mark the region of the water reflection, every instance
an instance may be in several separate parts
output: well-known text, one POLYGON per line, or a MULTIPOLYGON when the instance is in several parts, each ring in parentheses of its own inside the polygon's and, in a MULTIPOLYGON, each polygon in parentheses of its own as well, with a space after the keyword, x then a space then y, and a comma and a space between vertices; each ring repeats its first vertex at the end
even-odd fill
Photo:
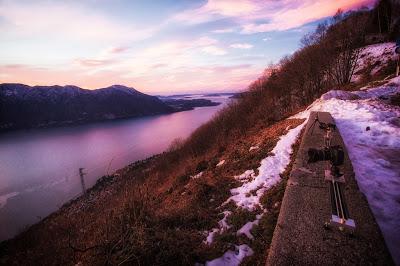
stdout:
POLYGON ((210 98, 224 103, 220 106, 196 108, 195 110, 159 116, 99 123, 81 126, 8 133, 0 136, 0 241, 11 237, 21 230, 28 224, 34 223, 54 211, 67 201, 81 192, 78 170, 82 166, 88 174, 85 176, 86 186, 92 186, 100 176, 110 173, 134 161, 142 159, 165 150, 174 138, 185 138, 197 127, 210 119, 229 100, 225 97, 210 98))

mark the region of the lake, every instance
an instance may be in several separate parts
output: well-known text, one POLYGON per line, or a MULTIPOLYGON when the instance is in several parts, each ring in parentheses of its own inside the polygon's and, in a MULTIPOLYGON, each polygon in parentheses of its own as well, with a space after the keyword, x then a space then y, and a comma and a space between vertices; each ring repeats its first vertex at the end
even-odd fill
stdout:
POLYGON ((206 97, 206 98, 223 104, 212 107, 199 107, 194 110, 164 115, 104 122, 78 126, 10 132, 0 135, 0 241, 13 237, 29 225, 36 223, 59 208, 66 202, 82 193, 79 175, 79 168, 84 168, 86 188, 95 184, 98 178, 134 162, 162 152, 167 149, 171 142, 177 138, 186 138, 198 127, 209 120, 214 114, 229 102, 228 96, 206 97))

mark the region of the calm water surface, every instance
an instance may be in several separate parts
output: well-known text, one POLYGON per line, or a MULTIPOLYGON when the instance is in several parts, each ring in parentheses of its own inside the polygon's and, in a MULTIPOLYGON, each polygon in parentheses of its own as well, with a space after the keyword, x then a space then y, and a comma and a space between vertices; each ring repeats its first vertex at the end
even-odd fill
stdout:
POLYGON ((14 132, 0 135, 0 241, 11 237, 24 229, 28 225, 35 223, 60 207, 62 204, 81 193, 81 189, 78 168, 83 167, 87 173, 85 179, 87 188, 92 186, 99 177, 112 172, 130 163, 164 151, 175 138, 185 138, 198 127, 207 121, 230 100, 225 97, 207 97, 211 100, 224 103, 215 107, 203 107, 190 111, 150 117, 107 122, 71 127, 14 132))

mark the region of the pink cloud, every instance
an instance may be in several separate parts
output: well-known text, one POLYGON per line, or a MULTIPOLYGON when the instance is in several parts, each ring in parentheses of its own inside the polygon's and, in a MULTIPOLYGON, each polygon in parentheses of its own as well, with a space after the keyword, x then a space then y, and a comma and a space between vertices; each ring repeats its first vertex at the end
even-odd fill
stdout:
POLYGON ((115 61, 113 60, 108 60, 90 59, 78 59, 74 61, 76 62, 82 66, 88 67, 92 67, 103 66, 111 64, 115 61))
POLYGON ((108 51, 109 53, 116 54, 125 52, 129 50, 129 47, 111 47, 108 51))
POLYGON ((167 64, 163 63, 158 63, 160 64, 155 64, 151 66, 151 67, 155 69, 158 68, 163 68, 169 66, 167 64))
POLYGON ((239 16, 253 13, 260 10, 259 1, 243 0, 236 0, 233 5, 232 0, 209 0, 201 9, 205 12, 212 12, 216 14, 219 14, 223 16, 239 16))
POLYGON ((267 17, 269 21, 268 23, 245 23, 242 29, 242 33, 251 33, 275 31, 276 30, 280 31, 295 28, 316 20, 334 15, 336 11, 340 8, 345 11, 371 3, 371 0, 338 0, 332 1, 329 0, 325 1, 307 1, 300 5, 289 6, 284 9, 278 11, 267 17))
POLYGON ((188 23, 193 24, 201 23, 217 19, 223 17, 230 17, 241 16, 252 13, 258 9, 258 5, 254 2, 250 0, 237 0, 233 3, 229 0, 208 0, 204 5, 199 8, 182 12, 172 17, 172 19, 178 21, 184 21, 188 23))
POLYGON ((9 65, 4 65, 3 68, 6 69, 16 69, 23 68, 26 66, 22 64, 7 64, 9 65))
POLYGON ((185 91, 189 92, 208 91, 216 89, 230 91, 243 89, 262 72, 262 68, 248 64, 241 64, 232 66, 217 65, 205 66, 183 66, 172 70, 167 68, 165 72, 158 73, 156 79, 152 72, 147 72, 142 75, 132 77, 126 74, 129 70, 100 70, 93 73, 89 71, 85 71, 74 69, 55 69, 33 68, 29 66, 21 66, 17 68, 9 68, 4 66, 0 66, 0 83, 7 82, 13 82, 24 83, 30 85, 50 85, 52 84, 65 85, 71 84, 90 89, 98 88, 115 84, 122 84, 134 87, 141 91, 152 94, 185 91))
MULTIPOLYGON (((273 31, 277 30, 280 31, 299 27, 307 23, 326 17, 331 16, 340 8, 346 11, 364 5, 370 5, 374 0, 313 0, 285 0, 281 1, 269 0, 262 1, 258 0, 236 0, 233 5, 231 0, 208 0, 208 2, 199 8, 186 11, 174 17, 175 20, 182 21, 191 24, 203 23, 223 18, 229 18, 234 19, 241 28, 241 33, 248 34, 252 33, 273 31), (268 21, 261 23, 259 21, 268 21)), ((225 31, 217 29, 212 32, 220 33, 225 31)))

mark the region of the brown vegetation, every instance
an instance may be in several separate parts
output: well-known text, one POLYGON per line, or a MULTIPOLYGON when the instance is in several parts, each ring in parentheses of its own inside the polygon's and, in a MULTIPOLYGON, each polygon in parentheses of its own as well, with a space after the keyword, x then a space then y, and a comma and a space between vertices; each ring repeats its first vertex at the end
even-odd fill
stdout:
MULTIPOLYGON (((129 166, 117 173, 120 175, 102 178, 94 188, 89 191, 87 197, 82 197, 64 206, 56 213, 50 216, 9 242, 3 243, 0 252, 0 263, 10 265, 32 264, 51 265, 55 264, 70 265, 79 263, 84 264, 104 264, 115 265, 122 264, 145 265, 192 265, 196 262, 203 262, 222 255, 236 240, 233 231, 219 236, 212 246, 203 245, 205 238, 204 232, 216 226, 217 221, 221 219, 218 208, 229 196, 229 189, 238 185, 233 176, 241 174, 245 170, 259 167, 261 159, 266 157, 275 145, 279 137, 290 128, 298 125, 302 120, 285 120, 270 126, 260 124, 254 129, 249 129, 245 137, 221 147, 217 146, 208 153, 198 157, 184 158, 176 158, 179 154, 172 151, 129 166), (203 175, 196 180, 191 177, 203 170, 203 175), (249 152, 249 148, 256 144, 261 148, 249 152), (224 158, 227 162, 219 167, 215 165, 224 158), (173 166, 163 164, 167 161, 173 164, 175 159, 177 163, 173 166)), ((229 218, 236 229, 242 226, 248 219, 256 214, 232 207, 233 215, 229 218)), ((270 229, 275 226, 267 222, 270 229)), ((241 241, 249 242, 243 236, 241 241)))

